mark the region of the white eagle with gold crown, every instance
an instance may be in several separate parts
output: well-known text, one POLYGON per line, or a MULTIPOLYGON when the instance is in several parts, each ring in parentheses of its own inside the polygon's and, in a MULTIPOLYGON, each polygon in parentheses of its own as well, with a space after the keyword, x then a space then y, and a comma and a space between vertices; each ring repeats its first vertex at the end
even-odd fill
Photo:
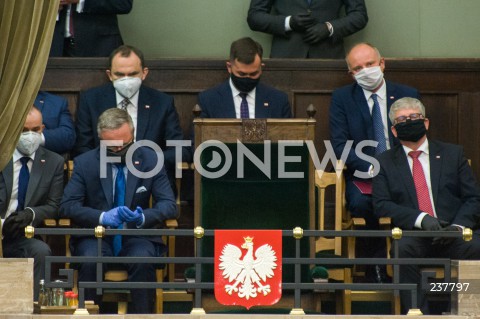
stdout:
POLYGON ((228 278, 229 283, 235 282, 232 284, 225 285, 225 290, 228 294, 237 293, 239 297, 248 299, 257 297, 257 293, 261 293, 265 296, 271 292, 270 285, 266 284, 267 278, 272 278, 274 274, 273 270, 277 268, 275 252, 270 245, 266 244, 259 247, 255 252, 255 259, 253 256, 254 245, 252 237, 244 237, 244 243, 240 246, 247 251, 242 260, 242 250, 237 246, 230 244, 226 244, 223 249, 220 258, 219 270, 224 270, 222 274, 224 278, 228 278))

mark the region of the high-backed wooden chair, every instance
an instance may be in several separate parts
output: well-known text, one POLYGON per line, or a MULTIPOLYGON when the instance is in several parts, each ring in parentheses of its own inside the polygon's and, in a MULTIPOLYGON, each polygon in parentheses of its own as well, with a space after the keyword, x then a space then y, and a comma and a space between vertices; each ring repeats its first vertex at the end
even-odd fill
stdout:
MULTIPOLYGON (((280 229, 287 230, 299 227, 306 229, 314 229, 314 173, 313 164, 305 143, 294 147, 287 148, 287 156, 297 156, 298 162, 290 161, 284 165, 287 172, 301 172, 303 177, 285 178, 279 175, 279 157, 280 141, 296 140, 305 141, 314 139, 315 119, 259 119, 251 120, 229 119, 195 119, 195 144, 199 153, 198 145, 209 140, 219 140, 232 155, 233 163, 226 172, 217 178, 202 177, 196 162, 195 181, 195 197, 194 226, 200 226, 206 229, 280 229), (271 160, 266 164, 270 169, 270 176, 266 176, 249 158, 244 160, 242 169, 243 177, 237 178, 237 168, 238 140, 259 159, 264 159, 265 140, 271 141, 271 160)), ((203 150, 198 161, 205 169, 215 158, 217 149, 209 147, 203 150)), ((283 237, 283 257, 295 257, 295 239, 283 237)), ((304 258, 313 256, 313 239, 301 238, 301 254, 304 258)), ((213 237, 204 237, 202 246, 201 257, 213 257, 213 237)), ((293 265, 283 265, 283 282, 294 282, 294 272, 293 265)), ((213 282, 213 267, 202 265, 202 281, 213 282)), ((302 279, 310 281, 308 264, 302 267, 302 279)), ((289 294, 283 292, 283 297, 289 294)))
MULTIPOLYGON (((317 189, 317 226, 319 230, 353 230, 365 226, 365 222, 363 218, 352 218, 346 208, 345 191, 345 183, 343 175, 344 167, 340 161, 336 163, 335 172, 328 172, 317 170, 315 174, 315 185, 317 189), (327 228, 327 216, 328 208, 327 194, 330 194, 328 188, 331 188, 334 192, 333 198, 334 200, 334 216, 329 216, 333 221, 330 228, 327 228)), ((387 301, 391 303, 392 307, 392 313, 396 314, 400 314, 400 302, 399 297, 394 295, 393 291, 385 291, 381 290, 377 291, 345 290, 336 292, 336 313, 351 314, 351 306, 353 301, 360 301, 364 302, 377 301, 387 301)), ((316 239, 316 253, 317 257, 339 257, 355 259, 355 237, 337 237, 329 238, 321 237, 316 239)), ((352 283, 356 275, 363 276, 364 274, 355 270, 355 266, 340 265, 327 267, 328 269, 329 279, 346 283, 352 283)))
MULTIPOLYGON (((318 230, 335 230, 340 231, 343 229, 342 224, 345 212, 344 199, 344 184, 343 171, 341 167, 337 167, 335 172, 326 172, 322 170, 315 171, 315 185, 317 193, 316 211, 317 227, 318 230), (331 187, 334 192, 334 201, 333 216, 327 216, 327 212, 332 211, 330 204, 333 202, 327 202, 327 195, 331 187), (329 223, 326 221, 330 217, 329 223)), ((324 237, 317 237, 315 243, 315 249, 317 257, 333 258, 336 257, 348 257, 347 252, 344 248, 346 241, 342 241, 342 237, 334 237, 330 238, 324 237)), ((346 266, 327 266, 329 280, 333 280, 348 283, 352 283, 352 267, 346 266)), ((337 313, 351 314, 351 290, 336 291, 336 303, 337 313)), ((320 304, 320 297, 317 293, 316 303, 320 304)), ((320 308, 318 304, 316 308, 320 308)))

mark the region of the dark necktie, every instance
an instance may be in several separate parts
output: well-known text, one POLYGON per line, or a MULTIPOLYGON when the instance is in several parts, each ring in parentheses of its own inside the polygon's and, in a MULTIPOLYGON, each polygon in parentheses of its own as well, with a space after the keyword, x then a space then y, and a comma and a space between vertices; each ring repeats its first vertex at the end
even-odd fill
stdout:
MULTIPOLYGON (((115 180, 114 207, 123 206, 125 205, 125 194, 126 190, 125 175, 123 170, 124 164, 114 164, 117 168, 117 174, 115 180)), ((115 235, 113 239, 113 251, 115 256, 117 256, 121 249, 122 245, 122 235, 115 235)), ((123 224, 121 224, 117 227, 122 230, 123 224)))
POLYGON ((249 114, 248 103, 246 99, 247 93, 243 93, 243 92, 239 94, 242 99, 240 106, 240 118, 249 118, 249 114))
POLYGON ((130 104, 130 100, 128 98, 124 98, 121 102, 121 109, 126 110, 127 110, 128 105, 130 104))
POLYGON ((372 119, 374 131, 374 137, 378 144, 376 148, 375 154, 380 154, 387 150, 386 142, 385 138, 384 129, 379 103, 377 98, 377 94, 372 94, 371 97, 373 101, 372 115, 372 119))
POLYGON ((22 166, 19 173, 18 186, 18 194, 17 198, 18 202, 18 205, 16 210, 19 211, 24 210, 25 200, 26 195, 29 181, 29 170, 27 164, 30 159, 29 157, 23 157, 19 159, 22 165, 22 166))
POLYGON ((413 159, 413 163, 412 172, 413 177, 416 191, 419 208, 421 211, 427 213, 433 217, 435 217, 430 197, 425 175, 421 164, 418 158, 421 155, 422 151, 411 151, 408 155, 413 159))

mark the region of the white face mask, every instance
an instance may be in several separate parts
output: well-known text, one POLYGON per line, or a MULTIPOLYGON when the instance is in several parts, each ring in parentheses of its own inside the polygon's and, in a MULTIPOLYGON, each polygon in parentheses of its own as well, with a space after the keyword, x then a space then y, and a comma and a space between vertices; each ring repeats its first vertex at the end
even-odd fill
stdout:
POLYGON ((23 132, 21 135, 16 147, 19 152, 26 156, 31 156, 38 148, 40 144, 41 140, 41 136, 39 133, 31 131, 27 131, 29 132, 23 132))
POLYGON ((365 68, 360 71, 354 75, 355 79, 360 87, 368 91, 372 91, 379 87, 383 80, 383 73, 379 65, 374 67, 365 68))
POLYGON ((113 81, 113 85, 117 92, 124 97, 130 99, 139 89, 142 83, 141 79, 137 77, 123 77, 113 81))

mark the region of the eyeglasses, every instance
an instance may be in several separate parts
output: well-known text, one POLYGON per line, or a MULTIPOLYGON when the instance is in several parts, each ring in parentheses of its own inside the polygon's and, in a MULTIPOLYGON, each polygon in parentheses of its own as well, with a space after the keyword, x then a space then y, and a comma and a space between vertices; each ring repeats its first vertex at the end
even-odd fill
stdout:
POLYGON ((415 120, 422 119, 425 117, 420 113, 413 113, 407 116, 400 116, 394 119, 394 123, 396 124, 400 123, 405 122, 408 120, 415 120))
POLYGON ((113 152, 117 152, 125 148, 134 143, 133 139, 132 141, 125 143, 121 146, 107 146, 107 148, 108 150, 113 152))

